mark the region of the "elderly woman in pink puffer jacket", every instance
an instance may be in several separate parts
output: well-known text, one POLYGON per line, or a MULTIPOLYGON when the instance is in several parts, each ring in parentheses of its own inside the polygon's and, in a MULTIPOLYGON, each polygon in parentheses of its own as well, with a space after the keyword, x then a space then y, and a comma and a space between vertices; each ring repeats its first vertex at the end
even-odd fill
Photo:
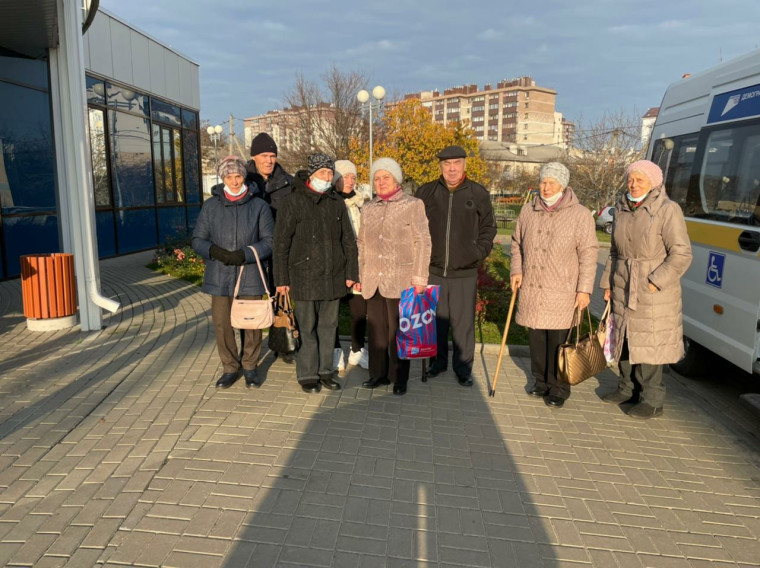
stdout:
POLYGON ((541 167, 539 174, 540 194, 521 210, 511 242, 511 285, 513 291, 520 290, 516 322, 529 328, 531 371, 536 383, 527 391, 530 395, 543 398, 548 407, 561 407, 570 394, 570 385, 558 381, 556 364, 558 346, 563 343, 572 324, 575 307, 584 308, 588 306, 595 278, 598 244, 593 217, 588 209, 581 204, 569 184, 569 171, 562 163, 550 162, 541 167))
POLYGON ((370 379, 363 383, 364 388, 372 388, 393 383, 393 394, 405 395, 411 361, 398 358, 395 339, 399 324, 399 307, 401 291, 414 285, 416 294, 424 292, 428 281, 431 246, 428 222, 422 201, 404 193, 401 186, 403 175, 400 165, 391 158, 379 158, 372 164, 370 177, 377 197, 365 205, 362 211, 358 239, 360 283, 355 286, 367 301, 367 311, 370 379))

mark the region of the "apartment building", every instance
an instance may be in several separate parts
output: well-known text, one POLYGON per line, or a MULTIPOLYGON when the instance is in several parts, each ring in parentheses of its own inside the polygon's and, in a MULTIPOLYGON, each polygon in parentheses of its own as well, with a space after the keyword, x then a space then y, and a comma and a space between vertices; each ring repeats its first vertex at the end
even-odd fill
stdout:
POLYGON ((555 108, 556 90, 538 86, 531 77, 525 76, 511 80, 503 80, 494 87, 488 83, 481 90, 474 84, 444 89, 443 94, 437 90, 407 94, 404 99, 415 98, 420 99, 424 107, 430 109, 433 121, 446 125, 456 122, 468 122, 480 140, 485 141, 516 143, 522 145, 553 145, 560 146, 566 144, 565 125, 569 124, 555 108))
POLYGON ((278 110, 270 110, 265 114, 244 119, 244 132, 246 148, 249 148, 252 140, 259 133, 266 132, 273 138, 280 152, 295 151, 305 145, 315 147, 324 146, 324 141, 327 137, 332 135, 335 122, 335 108, 328 103, 322 103, 312 108, 294 107, 278 110), (308 129, 306 125, 310 125, 311 133, 308 129))

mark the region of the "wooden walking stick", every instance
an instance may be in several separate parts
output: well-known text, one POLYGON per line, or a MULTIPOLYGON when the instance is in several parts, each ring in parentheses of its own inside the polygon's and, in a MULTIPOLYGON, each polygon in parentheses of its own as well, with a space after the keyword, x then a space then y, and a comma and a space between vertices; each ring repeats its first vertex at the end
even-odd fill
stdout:
POLYGON ((504 331, 500 349, 498 357, 496 369, 493 380, 492 387, 489 393, 489 397, 494 397, 496 390, 496 384, 498 380, 500 368, 510 326, 515 302, 519 288, 517 290, 513 290, 511 297, 507 319, 504 331))

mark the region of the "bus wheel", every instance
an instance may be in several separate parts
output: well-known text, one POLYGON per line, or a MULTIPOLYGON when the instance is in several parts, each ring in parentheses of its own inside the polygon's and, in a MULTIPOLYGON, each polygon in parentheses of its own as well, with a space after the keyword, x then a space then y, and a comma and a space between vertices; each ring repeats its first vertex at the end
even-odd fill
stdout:
POLYGON ((683 358, 676 363, 670 364, 670 367, 681 375, 689 377, 695 377, 705 373, 708 359, 706 350, 700 345, 685 336, 683 338, 685 354, 683 358))
POLYGON ((612 223, 606 223, 604 227, 604 232, 607 234, 612 234, 612 223))

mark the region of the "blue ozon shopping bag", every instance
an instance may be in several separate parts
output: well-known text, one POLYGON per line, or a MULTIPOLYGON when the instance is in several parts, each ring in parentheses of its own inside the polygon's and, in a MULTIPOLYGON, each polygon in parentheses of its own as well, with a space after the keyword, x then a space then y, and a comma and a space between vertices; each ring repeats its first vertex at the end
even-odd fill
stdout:
POLYGON ((437 285, 429 285, 422 294, 415 294, 413 286, 402 291, 399 304, 399 328, 396 339, 398 357, 403 359, 427 358, 437 355, 436 319, 435 314, 441 288, 437 285))

